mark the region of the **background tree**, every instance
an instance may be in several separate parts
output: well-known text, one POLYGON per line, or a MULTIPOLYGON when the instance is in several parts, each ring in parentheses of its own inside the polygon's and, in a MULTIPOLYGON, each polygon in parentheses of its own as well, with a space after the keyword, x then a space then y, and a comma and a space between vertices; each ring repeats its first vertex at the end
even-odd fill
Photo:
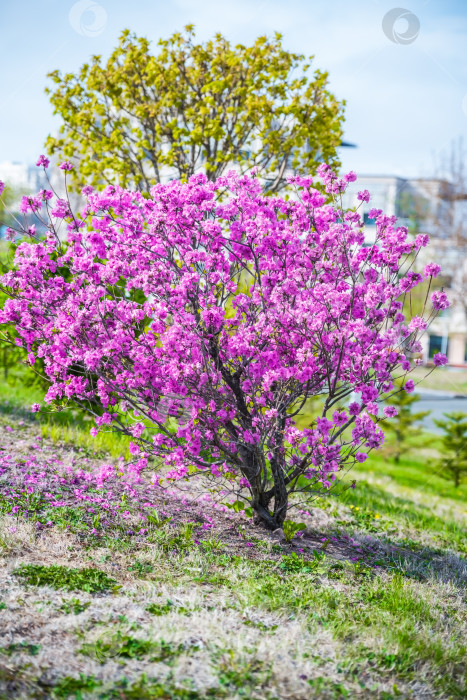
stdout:
MULTIPOLYGON (((4 274, 12 267, 13 261, 13 252, 9 244, 4 237, 4 233, 7 227, 14 224, 14 206, 15 202, 19 197, 19 192, 6 183, 0 183, 0 274, 4 274)), ((12 369, 18 369, 21 365, 23 357, 20 349, 13 344, 6 342, 5 337, 6 334, 0 330, 0 370, 5 380, 11 378, 10 374, 12 369)), ((6 297, 4 293, 0 290, 0 308, 2 307, 6 297)), ((14 331, 13 324, 8 330, 11 335, 14 331)))
POLYGON ((13 215, 12 209, 16 200, 19 199, 20 194, 17 190, 6 183, 2 183, 4 188, 0 188, 0 235, 5 229, 5 228, 11 224, 13 215))
POLYGON ((421 420, 430 414, 430 411, 423 411, 413 412, 413 406, 420 398, 419 394, 408 393, 402 389, 403 384, 401 380, 395 382, 395 386, 399 388, 398 392, 385 399, 385 403, 396 408, 398 413, 389 421, 385 421, 385 428, 387 432, 393 436, 393 443, 389 449, 393 456, 395 462, 399 463, 402 455, 408 452, 411 448, 410 440, 420 432, 417 426, 421 420))
POLYGON ((467 414, 460 412, 453 412, 443 414, 448 420, 435 420, 436 425, 444 430, 443 443, 446 453, 440 464, 444 469, 444 475, 452 478, 456 487, 458 487, 464 474, 467 474, 467 414))
POLYGON ((50 153, 78 159, 81 165, 74 172, 75 184, 118 184, 148 191, 151 185, 172 178, 185 179, 202 168, 209 179, 214 180, 235 162, 244 173, 254 167, 268 180, 268 190, 275 193, 286 184, 285 175, 288 167, 300 174, 313 172, 321 160, 337 165, 336 148, 341 143, 344 102, 340 102, 327 90, 328 74, 319 70, 310 74, 310 58, 284 50, 278 33, 270 40, 262 35, 251 46, 233 45, 220 34, 204 44, 196 43, 193 26, 187 26, 184 33, 175 33, 169 39, 159 41, 160 53, 151 55, 149 41, 125 30, 106 64, 97 55, 77 73, 62 75, 58 70, 50 74, 55 86, 47 90, 56 113, 62 117, 61 137, 48 137, 47 146, 50 153))

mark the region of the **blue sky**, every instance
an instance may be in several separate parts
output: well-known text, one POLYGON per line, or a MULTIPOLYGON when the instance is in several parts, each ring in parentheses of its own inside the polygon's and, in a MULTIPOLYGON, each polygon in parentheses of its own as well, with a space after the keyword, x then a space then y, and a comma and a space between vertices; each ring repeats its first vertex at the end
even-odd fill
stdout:
POLYGON ((0 0, 0 22, 2 41, 2 67, 0 73, 0 161, 9 160, 32 162, 43 149, 44 140, 59 124, 44 93, 47 72, 57 68, 63 71, 75 71, 94 54, 109 55, 122 29, 128 28, 153 40, 167 36, 191 22, 196 25, 198 37, 204 40, 219 30, 233 41, 248 43, 261 34, 282 31, 287 49, 315 55, 314 65, 330 72, 330 85, 336 96, 347 101, 345 137, 359 148, 342 150, 343 166, 361 173, 429 176, 434 173, 436 159, 449 149, 451 140, 463 137, 467 148, 467 2, 463 0, 412 0, 402 8, 416 16, 395 21, 393 37, 408 30, 410 43, 404 45, 390 40, 383 31, 382 21, 387 12, 399 5, 393 0, 116 0, 17 0, 12 2, 0 0), (95 9, 83 10, 86 2, 95 9))

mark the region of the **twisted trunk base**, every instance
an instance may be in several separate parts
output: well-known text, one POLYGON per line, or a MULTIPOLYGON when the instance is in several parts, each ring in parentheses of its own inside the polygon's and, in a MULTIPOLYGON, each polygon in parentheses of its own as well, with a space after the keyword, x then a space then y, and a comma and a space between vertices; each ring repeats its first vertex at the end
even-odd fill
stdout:
POLYGON ((282 527, 287 514, 288 504, 288 494, 284 484, 283 488, 277 488, 276 484, 270 492, 254 492, 253 497, 252 507, 258 522, 265 526, 267 529, 272 531, 282 527), (272 514, 269 508, 269 503, 274 497, 274 508, 272 514))
POLYGON ((287 514, 288 504, 288 495, 282 466, 275 457, 270 461, 273 484, 271 489, 264 490, 263 472, 264 466, 260 464, 255 453, 249 450, 243 445, 239 445, 239 451, 245 466, 242 472, 251 485, 252 495, 252 501, 251 505, 258 521, 269 530, 275 530, 282 527, 287 514), (273 511, 268 507, 273 500, 273 511))

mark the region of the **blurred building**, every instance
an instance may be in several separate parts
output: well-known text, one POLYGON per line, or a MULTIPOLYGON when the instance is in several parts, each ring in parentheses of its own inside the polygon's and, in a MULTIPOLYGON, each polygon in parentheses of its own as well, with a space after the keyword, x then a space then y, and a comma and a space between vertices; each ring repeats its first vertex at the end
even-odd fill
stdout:
POLYGON ((30 193, 34 193, 45 185, 43 183, 44 179, 42 169, 33 166, 18 162, 7 162, 0 162, 0 180, 11 186, 15 190, 30 193))
POLYGON ((351 184, 345 194, 344 207, 354 207, 359 205, 366 225, 367 243, 375 242, 376 228, 373 220, 368 217, 369 210, 373 208, 382 209, 385 214, 397 216, 399 225, 407 226, 411 234, 428 233, 431 240, 428 248, 422 250, 418 262, 420 267, 433 260, 442 266, 442 283, 451 301, 451 307, 443 312, 432 322, 424 339, 424 360, 428 363, 436 351, 447 353, 451 366, 465 366, 467 362, 467 243, 463 223, 467 217, 465 196, 459 197, 448 180, 432 178, 406 178, 391 176, 360 176, 357 182, 351 184), (370 203, 362 203, 357 200, 357 192, 366 189, 371 193, 370 203))

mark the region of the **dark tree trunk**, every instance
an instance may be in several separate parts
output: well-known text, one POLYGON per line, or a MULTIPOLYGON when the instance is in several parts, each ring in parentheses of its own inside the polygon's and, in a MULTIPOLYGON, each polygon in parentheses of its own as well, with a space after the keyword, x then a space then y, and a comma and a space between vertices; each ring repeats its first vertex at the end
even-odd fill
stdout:
POLYGON ((261 467, 254 452, 248 450, 242 445, 239 450, 244 465, 243 473, 250 483, 253 497, 251 505, 260 523, 270 530, 281 528, 286 517, 288 505, 288 494, 285 483, 283 472, 280 466, 275 459, 271 460, 271 470, 273 478, 273 487, 266 491, 263 485, 263 475, 261 467), (270 506, 271 500, 273 503, 272 513, 270 506))
POLYGON ((284 486, 284 489, 279 489, 277 495, 274 495, 274 505, 272 513, 269 507, 269 502, 266 504, 265 492, 253 488, 253 496, 252 507, 261 523, 269 530, 274 530, 281 528, 286 518, 288 503, 288 495, 284 486))

